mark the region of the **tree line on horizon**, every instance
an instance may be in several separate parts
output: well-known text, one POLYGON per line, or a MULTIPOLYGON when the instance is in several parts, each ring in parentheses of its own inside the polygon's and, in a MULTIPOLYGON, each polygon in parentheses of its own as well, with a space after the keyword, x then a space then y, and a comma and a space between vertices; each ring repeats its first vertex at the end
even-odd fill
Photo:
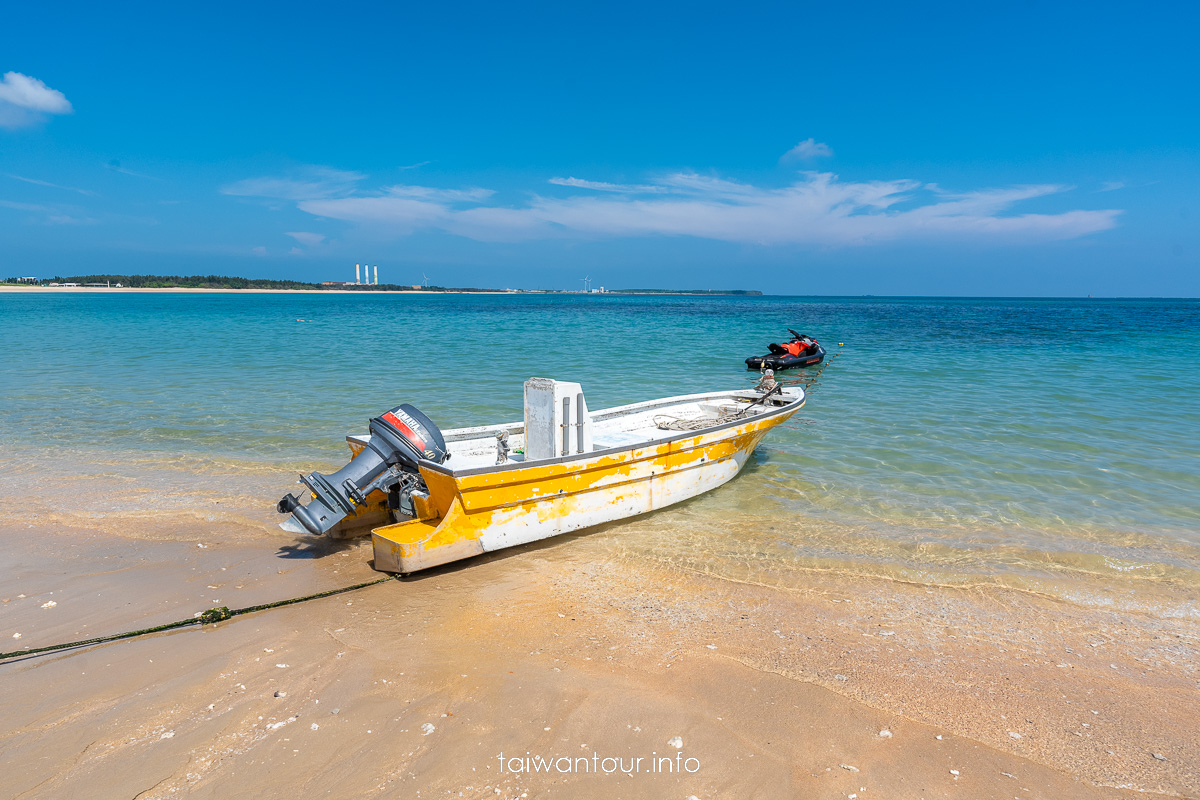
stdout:
MULTIPOLYGON (((118 284, 130 288, 194 288, 217 289, 284 289, 321 291, 325 290, 400 291, 413 291, 413 285, 383 284, 342 284, 326 285, 318 283, 289 280, 263 279, 250 279, 230 276, 210 275, 181 276, 177 275, 130 275, 100 274, 46 278, 29 285, 47 285, 51 283, 118 284)), ((421 287, 428 291, 494 291, 474 288, 450 289, 438 286, 421 287)), ((18 277, 6 278, 6 283, 22 283, 18 277)))
MULTIPOLYGON (((16 277, 7 278, 4 283, 45 286, 52 283, 115 284, 130 288, 258 289, 324 291, 330 290, 415 292, 413 285, 385 284, 354 284, 336 283, 331 285, 291 280, 257 279, 215 275, 172 276, 156 275, 124 275, 102 274, 46 278, 31 284, 16 277)), ((610 294, 676 294, 757 296, 763 293, 757 290, 667 289, 615 289, 606 291, 610 294)), ((468 287, 452 288, 437 286, 421 287, 420 291, 443 292, 497 292, 506 290, 468 287)), ((552 293, 562 293, 564 290, 537 290, 552 293)))

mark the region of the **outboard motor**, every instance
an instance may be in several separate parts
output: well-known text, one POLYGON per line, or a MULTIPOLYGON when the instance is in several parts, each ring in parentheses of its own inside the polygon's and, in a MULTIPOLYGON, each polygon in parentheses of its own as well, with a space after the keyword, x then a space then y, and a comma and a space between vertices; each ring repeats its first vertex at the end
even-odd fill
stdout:
POLYGON ((277 511, 293 516, 281 526, 294 532, 308 532, 315 535, 323 534, 366 502, 366 497, 376 490, 390 491, 399 486, 424 486, 417 466, 421 459, 443 464, 449 457, 443 435, 432 421, 412 405, 403 404, 371 420, 369 426, 371 435, 363 450, 339 471, 329 475, 314 472, 299 479, 316 497, 306 506, 301 505, 300 497, 287 494, 278 502, 277 511))

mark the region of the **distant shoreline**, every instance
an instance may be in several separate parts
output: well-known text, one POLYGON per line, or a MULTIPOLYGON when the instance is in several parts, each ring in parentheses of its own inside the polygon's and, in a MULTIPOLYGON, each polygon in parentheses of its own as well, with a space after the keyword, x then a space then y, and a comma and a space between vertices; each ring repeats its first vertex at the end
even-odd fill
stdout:
POLYGON ((621 290, 598 293, 528 290, 511 291, 499 290, 435 290, 413 289, 390 290, 358 289, 302 289, 159 287, 52 286, 8 284, 0 284, 0 292, 18 293, 22 292, 43 293, 73 292, 94 293, 231 293, 236 294, 259 293, 327 294, 416 295, 522 295, 643 296, 761 296, 762 292, 750 291, 725 292, 715 291, 677 291, 669 290, 635 291, 621 290))
POLYGON ((0 292, 23 292, 46 293, 70 292, 113 293, 229 293, 237 294, 260 293, 330 294, 419 294, 426 295, 449 294, 513 294, 502 290, 474 291, 450 290, 357 290, 335 289, 285 289, 251 288, 239 289, 223 288, 175 287, 113 287, 59 286, 55 287, 28 285, 0 284, 0 292))
POLYGON ((1018 296, 934 295, 848 295, 844 294, 824 295, 794 295, 768 294, 756 291, 617 290, 590 294, 581 292, 542 290, 460 290, 456 289, 436 290, 414 289, 388 290, 305 289, 166 287, 116 287, 60 286, 56 287, 0 283, 0 294, 25 292, 45 294, 57 292, 142 293, 280 293, 311 294, 475 295, 602 296, 778 297, 803 297, 817 299, 862 300, 938 300, 957 301, 976 300, 999 301, 1066 301, 1091 300, 1099 302, 1114 301, 1174 301, 1199 302, 1200 297, 1186 296, 1077 296, 1037 295, 1018 296))

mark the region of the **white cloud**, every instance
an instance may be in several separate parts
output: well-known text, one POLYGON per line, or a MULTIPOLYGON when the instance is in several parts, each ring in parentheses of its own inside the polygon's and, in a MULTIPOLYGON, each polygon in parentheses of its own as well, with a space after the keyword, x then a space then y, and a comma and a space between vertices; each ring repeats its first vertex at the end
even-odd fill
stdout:
POLYGON ((445 227, 451 219, 452 211, 449 205, 442 202, 384 195, 383 196, 306 200, 297 204, 300 209, 317 216, 360 223, 371 227, 387 229, 398 234, 408 234, 422 228, 445 227))
POLYGON ((69 114, 73 112, 73 108, 62 92, 52 89, 40 80, 15 72, 6 72, 0 82, 0 127, 15 128, 33 124, 43 119, 47 114, 69 114))
POLYGON ((1097 191, 1101 192, 1105 192, 1118 190, 1123 188, 1127 185, 1122 181, 1111 181, 1107 182, 1103 182, 1100 189, 1097 191))
POLYGON ((398 197, 406 197, 450 203, 473 202, 479 202, 485 200, 493 195, 495 191, 478 187, 462 190, 450 190, 408 185, 396 185, 384 188, 387 195, 398 197))
POLYGON ((306 232, 289 232, 285 234, 295 239, 299 244, 307 246, 315 246, 320 244, 326 239, 325 235, 321 234, 306 232))
POLYGON ((831 157, 834 153, 828 144, 817 142, 812 137, 799 143, 782 156, 781 160, 804 160, 822 157, 831 157))
POLYGON ((50 225, 90 225, 97 224, 99 220, 87 215, 86 210, 70 204, 55 203, 47 205, 0 200, 0 207, 15 211, 28 212, 32 215, 25 220, 31 224, 50 225))
POLYGON ((491 191, 478 189, 454 190, 415 186, 392 186, 372 193, 306 198, 297 207, 316 216, 357 224, 385 234, 404 235, 420 230, 438 230, 482 241, 512 241, 572 237, 682 236, 744 244, 838 247, 902 241, 980 240, 1007 244, 1075 238, 1113 227, 1121 211, 1080 209, 1053 213, 1019 212, 1020 203, 1066 192, 1071 188, 1057 185, 1015 186, 954 193, 914 180, 841 182, 833 173, 811 172, 784 187, 764 187, 693 173, 674 173, 651 182, 652 198, 602 188, 597 196, 594 187, 615 185, 576 179, 558 184, 588 190, 589 194, 558 198, 536 196, 520 206, 493 204, 491 191))
POLYGON ((53 114, 64 114, 73 112, 72 106, 62 93, 47 86, 40 80, 15 72, 6 72, 0 83, 0 100, 19 107, 35 111, 53 114))
POLYGON ((163 180, 158 177, 134 171, 124 167, 119 160, 113 159, 106 164, 107 168, 115 172, 130 176, 158 181, 163 180))
POLYGON ((0 207, 16 210, 36 212, 48 212, 52 210, 48 207, 43 205, 3 200, 0 200, 0 207))
POLYGON ((222 194, 235 196, 268 198, 299 201, 313 199, 344 196, 352 193, 358 183, 367 176, 356 172, 344 171, 321 167, 306 167, 289 176, 245 179, 220 188, 222 194))
POLYGON ((96 219, 88 217, 75 217, 64 214, 58 214, 46 217, 43 224, 52 225, 88 225, 97 223, 96 219))
POLYGON ((9 173, 6 173, 7 177, 20 181, 35 185, 75 192, 88 196, 98 196, 96 192, 80 188, 60 185, 38 179, 25 177, 9 173))
POLYGON ((555 177, 547 181, 552 184, 576 188, 580 188, 598 191, 631 194, 660 193, 667 191, 666 187, 650 185, 617 184, 580 179, 572 177, 567 178, 555 177))

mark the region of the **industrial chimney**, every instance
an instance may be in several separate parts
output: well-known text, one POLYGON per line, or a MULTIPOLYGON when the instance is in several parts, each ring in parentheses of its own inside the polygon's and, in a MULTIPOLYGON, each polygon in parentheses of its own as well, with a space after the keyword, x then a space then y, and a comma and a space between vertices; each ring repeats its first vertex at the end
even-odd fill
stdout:
POLYGON ((356 263, 356 277, 355 284, 357 285, 361 283, 360 274, 360 265, 356 263))
POLYGON ((378 285, 378 267, 376 264, 374 267, 374 285, 378 285))

